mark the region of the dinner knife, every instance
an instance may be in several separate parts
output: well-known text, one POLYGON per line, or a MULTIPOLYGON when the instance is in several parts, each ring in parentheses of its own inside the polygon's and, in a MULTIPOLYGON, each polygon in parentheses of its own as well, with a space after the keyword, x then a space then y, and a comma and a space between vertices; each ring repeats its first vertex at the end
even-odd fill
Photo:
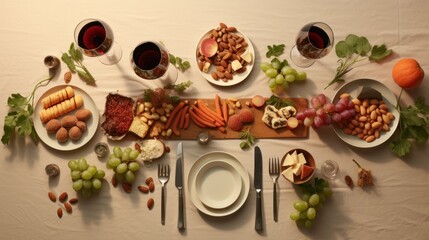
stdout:
POLYGON ((255 230, 260 231, 263 229, 262 222, 262 169, 262 154, 260 149, 257 145, 255 148, 254 157, 254 185, 256 192, 256 211, 255 226, 255 230))
POLYGON ((185 229, 184 216, 184 208, 183 203, 184 205, 183 198, 183 147, 182 142, 179 142, 179 143, 177 147, 176 174, 175 179, 175 184, 178 190, 178 197, 179 195, 178 204, 179 202, 178 209, 179 213, 178 214, 178 229, 181 230, 185 229))

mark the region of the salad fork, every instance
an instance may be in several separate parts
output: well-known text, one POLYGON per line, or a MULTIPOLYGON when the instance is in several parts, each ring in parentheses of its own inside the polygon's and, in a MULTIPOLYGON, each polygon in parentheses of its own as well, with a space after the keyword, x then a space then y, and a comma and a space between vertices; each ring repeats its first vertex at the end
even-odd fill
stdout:
POLYGON ((277 179, 279 178, 280 172, 279 158, 277 157, 273 158, 270 158, 269 161, 269 174, 273 181, 273 211, 274 221, 277 222, 278 220, 278 211, 277 192, 277 179))
POLYGON ((164 187, 166 182, 168 182, 170 173, 170 168, 168 164, 158 164, 158 176, 159 182, 160 182, 162 187, 161 194, 161 224, 164 225, 165 225, 165 189, 164 187))

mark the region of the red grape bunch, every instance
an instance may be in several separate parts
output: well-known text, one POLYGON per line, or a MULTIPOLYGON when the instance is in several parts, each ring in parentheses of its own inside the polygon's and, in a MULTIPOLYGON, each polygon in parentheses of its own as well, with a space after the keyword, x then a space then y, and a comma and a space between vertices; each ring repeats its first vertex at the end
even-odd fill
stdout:
POLYGON ((346 121, 354 116, 355 112, 354 104, 351 100, 349 95, 342 95, 337 103, 328 102, 327 98, 324 94, 320 94, 312 97, 310 101, 310 107, 306 109, 302 112, 297 113, 296 117, 300 122, 301 120, 306 127, 312 126, 315 130, 325 125, 330 125, 332 121, 336 123, 339 123, 343 121, 346 121))

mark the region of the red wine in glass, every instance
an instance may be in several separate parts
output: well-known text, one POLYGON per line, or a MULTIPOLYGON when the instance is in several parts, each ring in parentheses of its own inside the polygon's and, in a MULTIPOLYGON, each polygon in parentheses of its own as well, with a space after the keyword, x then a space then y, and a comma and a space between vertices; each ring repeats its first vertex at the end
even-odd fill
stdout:
POLYGON ((113 64, 119 61, 122 55, 122 51, 120 47, 114 42, 113 33, 110 27, 104 22, 100 20, 94 19, 85 19, 76 26, 75 33, 75 41, 78 45, 84 54, 90 57, 98 57, 101 62, 107 65, 113 64))
POLYGON ((132 67, 135 73, 140 77, 144 79, 150 80, 159 79, 165 83, 162 85, 172 84, 176 81, 177 77, 177 70, 173 67, 169 69, 169 54, 167 50, 164 46, 157 42, 151 41, 146 41, 138 45, 131 54, 130 58, 132 67))
POLYGON ((301 29, 296 38, 296 44, 291 51, 291 59, 297 66, 302 67, 309 67, 314 63, 316 59, 322 58, 328 54, 332 48, 334 43, 334 37, 332 29, 326 24, 321 22, 316 22, 307 24, 303 27, 301 29))

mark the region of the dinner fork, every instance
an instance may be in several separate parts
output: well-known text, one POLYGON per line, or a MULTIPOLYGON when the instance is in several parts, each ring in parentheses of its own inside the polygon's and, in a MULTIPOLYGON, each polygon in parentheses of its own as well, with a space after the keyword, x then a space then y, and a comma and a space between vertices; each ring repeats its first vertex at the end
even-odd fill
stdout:
POLYGON ((165 225, 165 189, 164 187, 166 182, 168 182, 170 173, 170 168, 168 164, 158 164, 158 176, 159 182, 160 182, 162 187, 161 194, 161 224, 164 225, 165 225))
POLYGON ((273 211, 274 221, 277 222, 278 220, 278 211, 277 192, 277 179, 279 178, 280 172, 279 158, 277 157, 275 158, 270 158, 269 161, 269 174, 273 181, 273 211))

